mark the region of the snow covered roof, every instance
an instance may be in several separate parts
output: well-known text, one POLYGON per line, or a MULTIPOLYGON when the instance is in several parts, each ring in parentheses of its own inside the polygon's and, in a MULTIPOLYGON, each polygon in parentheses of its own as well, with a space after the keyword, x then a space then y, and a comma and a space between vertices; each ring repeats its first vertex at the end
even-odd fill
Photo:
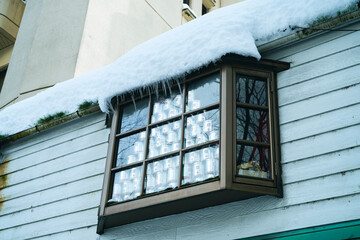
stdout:
POLYGON ((86 100, 98 100, 102 112, 110 112, 110 100, 115 96, 131 92, 135 89, 140 88, 148 89, 170 79, 182 78, 187 74, 218 60, 225 54, 230 53, 254 57, 260 60, 261 56, 256 46, 291 33, 294 31, 291 26, 307 26, 316 19, 326 16, 335 16, 338 12, 346 9, 359 0, 298 0, 294 1, 274 0, 247 0, 209 13, 190 22, 167 32, 137 46, 122 56, 112 64, 72 79, 60 83, 32 97, 9 106, 0 112, 0 134, 13 134, 33 126, 36 121, 46 115, 62 111, 75 112, 79 104, 86 100))

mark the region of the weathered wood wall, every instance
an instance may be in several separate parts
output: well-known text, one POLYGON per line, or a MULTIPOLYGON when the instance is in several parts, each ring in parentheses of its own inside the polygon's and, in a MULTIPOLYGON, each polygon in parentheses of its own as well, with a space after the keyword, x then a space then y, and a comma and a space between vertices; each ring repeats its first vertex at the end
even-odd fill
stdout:
MULTIPOLYGON (((104 114, 95 114, 64 125, 4 147, 0 151, 8 162, 0 166, 6 167, 6 187, 0 190, 2 205, 0 212, 0 239, 100 239, 104 240, 125 239, 232 239, 259 235, 351 220, 360 218, 360 46, 360 32, 335 31, 311 38, 294 45, 264 53, 262 57, 291 62, 291 69, 278 75, 279 102, 282 161, 284 189, 284 199, 266 196, 156 219, 135 223, 106 230, 102 236, 96 235, 97 213, 103 176, 109 130, 104 127, 104 114)), ((346 27, 353 29, 360 29, 360 23, 346 27)))

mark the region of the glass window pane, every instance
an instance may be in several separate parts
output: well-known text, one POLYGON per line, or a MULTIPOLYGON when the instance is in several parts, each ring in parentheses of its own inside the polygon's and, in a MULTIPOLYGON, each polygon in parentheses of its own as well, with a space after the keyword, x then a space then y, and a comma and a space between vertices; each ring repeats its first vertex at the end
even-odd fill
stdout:
POLYGON ((169 152, 176 151, 180 149, 181 127, 181 120, 176 120, 178 121, 169 122, 166 124, 152 128, 150 131, 149 152, 149 158, 155 157, 169 152))
POLYGON ((192 115, 186 118, 185 125, 185 138, 184 147, 189 147, 196 144, 200 144, 209 141, 219 139, 220 117, 219 113, 219 109, 216 109, 208 111, 204 111, 200 113, 192 115))
POLYGON ((168 118, 171 118, 182 113, 183 99, 182 95, 177 91, 172 91, 170 95, 171 96, 168 96, 160 95, 158 99, 153 103, 153 110, 151 120, 152 123, 164 120, 168 118))
POLYGON ((125 132, 144 126, 147 124, 148 112, 148 103, 149 99, 147 98, 135 102, 135 105, 131 103, 124 105, 122 113, 121 124, 120 132, 122 133, 125 132))
POLYGON ((237 147, 236 166, 237 164, 237 175, 254 177, 261 178, 270 178, 270 155, 269 148, 265 147, 251 146, 242 145, 238 144, 237 147))
POLYGON ((246 103, 258 105, 267 106, 267 83, 266 81, 258 80, 260 79, 245 76, 237 75, 236 88, 236 101, 246 103))
POLYGON ((147 165, 146 173, 145 188, 145 193, 151 193, 161 191, 167 189, 172 189, 178 186, 179 156, 177 155, 160 160, 152 162, 147 165))
POLYGON ((184 153, 183 169, 182 184, 194 183, 217 177, 219 176, 219 145, 213 145, 215 146, 210 146, 197 150, 192 151, 185 154, 184 153))
POLYGON ((137 166, 139 167, 136 167, 125 170, 115 173, 114 180, 112 195, 112 198, 107 202, 113 202, 111 201, 119 202, 128 200, 133 199, 140 195, 141 189, 141 174, 142 166, 137 166))
POLYGON ((218 103, 220 99, 220 73, 216 73, 204 77, 189 84, 188 89, 187 98, 186 111, 195 110, 214 103, 218 103))
POLYGON ((237 139, 250 140, 250 141, 263 142, 269 143, 269 123, 268 112, 264 111, 254 110, 246 108, 237 108, 236 116, 237 130, 237 139))
POLYGON ((116 166, 121 166, 134 163, 140 161, 144 160, 145 152, 145 146, 146 132, 144 131, 139 133, 135 134, 119 139, 116 166))

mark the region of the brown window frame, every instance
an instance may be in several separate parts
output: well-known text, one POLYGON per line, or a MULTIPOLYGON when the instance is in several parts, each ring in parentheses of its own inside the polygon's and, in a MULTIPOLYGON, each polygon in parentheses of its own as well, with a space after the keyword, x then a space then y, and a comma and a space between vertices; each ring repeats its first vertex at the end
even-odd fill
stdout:
POLYGON ((230 54, 223 57, 218 63, 205 67, 190 75, 181 82, 183 95, 183 106, 182 113, 171 118, 151 124, 151 109, 152 105, 151 94, 149 96, 147 125, 124 133, 117 133, 121 105, 132 102, 131 98, 118 104, 118 98, 114 99, 115 112, 113 116, 109 140, 108 155, 105 170, 103 188, 99 210, 98 233, 103 233, 104 229, 125 224, 197 209, 216 205, 238 200, 264 195, 282 196, 279 137, 276 73, 290 68, 288 63, 270 60, 255 61, 255 59, 242 57, 237 55, 230 54), (179 163, 183 162, 183 154, 188 151, 212 144, 219 143, 219 178, 208 180, 198 183, 181 185, 182 164, 179 164, 179 174, 178 187, 174 189, 143 195, 146 163, 176 153, 172 152, 146 159, 141 162, 135 163, 131 166, 143 164, 141 189, 142 191, 139 197, 112 205, 106 204, 112 191, 112 172, 127 168, 129 166, 114 167, 113 161, 116 161, 116 139, 123 135, 129 135, 136 132, 146 131, 146 140, 145 151, 148 152, 150 128, 176 119, 180 119, 182 123, 179 156, 179 163), (267 80, 270 141, 271 179, 254 178, 246 176, 236 176, 236 143, 240 141, 236 137, 236 113, 235 86, 237 73, 249 76, 260 77, 267 80), (184 125, 186 117, 209 109, 219 109, 220 119, 219 139, 191 146, 184 150, 184 125), (186 99, 185 95, 188 84, 214 72, 219 72, 220 76, 220 102, 194 110, 186 112, 186 99))

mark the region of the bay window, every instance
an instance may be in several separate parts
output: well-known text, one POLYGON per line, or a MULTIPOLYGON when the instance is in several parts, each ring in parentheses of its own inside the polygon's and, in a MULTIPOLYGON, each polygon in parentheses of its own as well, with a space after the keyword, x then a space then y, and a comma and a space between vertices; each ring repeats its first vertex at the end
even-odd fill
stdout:
POLYGON ((275 73, 288 68, 288 64, 283 62, 263 60, 259 62, 238 56, 230 55, 222 58, 221 63, 204 68, 170 88, 160 89, 154 93, 117 104, 112 122, 102 196, 99 213, 98 233, 102 233, 105 228, 196 209, 267 194, 278 196, 282 196, 281 180, 275 73))

